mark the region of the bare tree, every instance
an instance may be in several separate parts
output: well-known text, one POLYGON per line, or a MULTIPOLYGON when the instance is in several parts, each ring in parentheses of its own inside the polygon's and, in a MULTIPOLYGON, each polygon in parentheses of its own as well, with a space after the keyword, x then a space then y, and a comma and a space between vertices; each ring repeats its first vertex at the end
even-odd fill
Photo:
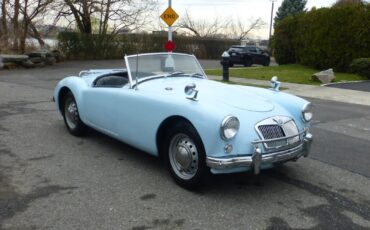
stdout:
POLYGON ((229 38, 236 39, 240 41, 246 38, 252 31, 259 30, 267 24, 260 18, 256 19, 251 19, 247 22, 239 18, 237 20, 222 18, 224 17, 216 17, 212 20, 208 20, 204 19, 199 20, 193 19, 187 10, 184 16, 183 16, 178 25, 178 27, 193 35, 197 37, 220 38, 229 38))
POLYGON ((30 29, 36 35, 41 46, 45 45, 44 44, 33 22, 34 19, 41 14, 42 15, 46 13, 47 7, 51 2, 52 4, 52 0, 23 0, 20 5, 20 11, 22 15, 22 25, 20 39, 19 43, 21 52, 25 52, 27 34, 28 36, 30 29))
POLYGON ((233 35, 231 36, 239 41, 240 41, 248 37, 252 31, 258 30, 266 26, 266 23, 260 18, 255 19, 251 19, 250 18, 249 23, 245 23, 244 21, 239 18, 236 21, 231 24, 230 28, 233 35))
POLYGON ((2 26, 2 40, 4 40, 4 36, 6 36, 6 41, 10 41, 9 44, 12 48, 14 52, 25 52, 26 48, 26 40, 29 35, 31 31, 36 35, 41 46, 44 44, 39 33, 38 32, 35 23, 38 17, 45 16, 48 5, 54 0, 2 0, 1 10, 2 14, 2 18, 1 22, 2 26))
POLYGON ((230 21, 225 19, 221 17, 216 17, 212 20, 204 20, 206 19, 199 20, 193 19, 187 10, 185 14, 179 22, 177 27, 178 27, 188 32, 197 37, 205 37, 212 38, 219 37, 223 35, 226 28, 230 25, 230 21))
POLYGON ((59 16, 62 16, 75 23, 79 31, 86 34, 91 34, 95 32, 100 35, 104 35, 108 33, 116 33, 123 29, 134 30, 146 24, 148 17, 145 16, 157 6, 157 0, 151 0, 144 1, 136 0, 82 0, 78 1, 68 0, 64 0, 65 6, 61 12, 60 10, 59 16), (98 18, 98 31, 94 31, 93 30, 93 19, 98 18), (70 20, 72 16, 73 20, 70 20))
POLYGON ((7 3, 7 0, 2 0, 1 5, 1 18, 0 20, 1 24, 0 31, 0 35, 4 35, 7 34, 7 11, 6 7, 7 3))

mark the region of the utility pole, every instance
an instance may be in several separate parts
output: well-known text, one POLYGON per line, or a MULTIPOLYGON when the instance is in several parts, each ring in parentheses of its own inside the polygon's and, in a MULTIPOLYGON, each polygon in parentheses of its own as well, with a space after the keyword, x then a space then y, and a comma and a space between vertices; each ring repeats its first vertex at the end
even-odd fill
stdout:
POLYGON ((271 13, 270 23, 269 36, 269 48, 270 46, 272 32, 272 28, 273 14, 274 6, 274 2, 278 0, 269 0, 272 2, 271 13))

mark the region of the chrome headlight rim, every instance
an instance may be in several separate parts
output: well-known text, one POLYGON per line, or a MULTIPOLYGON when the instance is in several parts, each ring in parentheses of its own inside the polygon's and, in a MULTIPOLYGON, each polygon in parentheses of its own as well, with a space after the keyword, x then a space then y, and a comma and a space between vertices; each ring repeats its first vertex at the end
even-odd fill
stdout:
POLYGON ((228 141, 233 139, 237 134, 239 130, 240 126, 240 122, 238 118, 234 116, 230 115, 227 115, 223 120, 220 127, 220 135, 223 140, 228 141), (233 134, 230 136, 229 137, 227 133, 224 132, 227 130, 227 125, 231 122, 235 122, 236 126, 235 124, 234 127, 229 127, 229 129, 234 129, 234 134, 233 134))
POLYGON ((311 121, 313 116, 312 106, 313 105, 309 102, 305 104, 302 109, 302 117, 303 121, 308 122, 310 122, 311 121))

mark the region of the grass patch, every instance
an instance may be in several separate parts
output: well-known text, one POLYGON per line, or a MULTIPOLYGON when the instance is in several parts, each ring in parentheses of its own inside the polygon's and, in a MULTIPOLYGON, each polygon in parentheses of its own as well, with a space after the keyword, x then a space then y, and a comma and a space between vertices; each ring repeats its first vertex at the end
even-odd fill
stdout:
MULTIPOLYGON (((315 73, 320 71, 318 70, 297 64, 290 64, 286 65, 263 67, 258 67, 236 68, 230 68, 230 76, 243 78, 263 80, 270 80, 272 76, 278 76, 280 82, 285 82, 303 84, 320 85, 321 82, 312 81, 311 76, 315 73)), ((343 73, 335 72, 336 77, 335 82, 348 81, 354 81, 367 80, 367 78, 355 74, 347 73, 343 73)), ((204 71, 209 75, 213 75, 222 76, 222 69, 212 69, 204 71)))

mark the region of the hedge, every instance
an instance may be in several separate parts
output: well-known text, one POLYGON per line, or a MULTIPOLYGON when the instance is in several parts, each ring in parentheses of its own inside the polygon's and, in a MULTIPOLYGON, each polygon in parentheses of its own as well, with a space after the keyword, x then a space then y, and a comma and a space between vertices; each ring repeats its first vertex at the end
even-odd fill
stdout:
POLYGON ((348 71, 350 63, 357 58, 366 57, 370 57, 370 4, 348 5, 339 7, 323 8, 287 17, 276 25, 275 32, 272 43, 276 60, 279 64, 298 63, 320 69, 331 68, 342 71, 348 71))
MULTIPOLYGON (((59 44, 59 48, 65 55, 69 59, 112 59, 121 58, 126 54, 132 54, 148 52, 160 52, 164 51, 164 45, 167 40, 167 35, 141 34, 108 35, 104 37, 97 35, 90 35, 74 32, 60 32, 58 36, 59 44)), ((199 38, 179 36, 175 35, 174 40, 176 47, 175 51, 194 54, 199 58, 206 59, 219 59, 223 51, 227 50, 232 45, 237 44, 237 40, 223 40, 199 38)))
POLYGON ((359 74, 359 75, 367 77, 369 80, 370 78, 370 58, 359 58, 359 59, 352 60, 354 61, 350 64, 350 71, 354 73, 359 74))

